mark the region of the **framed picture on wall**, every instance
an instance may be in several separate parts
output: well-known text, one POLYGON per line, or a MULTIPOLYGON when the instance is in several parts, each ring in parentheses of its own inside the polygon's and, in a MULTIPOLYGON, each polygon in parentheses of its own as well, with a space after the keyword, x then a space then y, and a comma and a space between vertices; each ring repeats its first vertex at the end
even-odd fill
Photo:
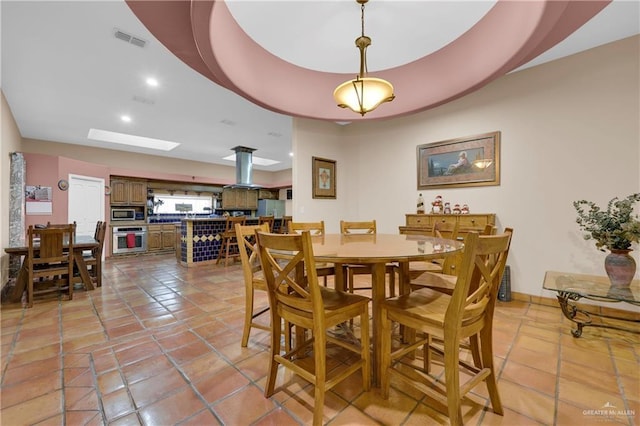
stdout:
POLYGON ((419 190, 434 188, 485 186, 500 185, 500 131, 420 145, 417 148, 417 186, 419 190))
POLYGON ((312 197, 314 198, 336 199, 336 161, 317 157, 312 157, 312 197))

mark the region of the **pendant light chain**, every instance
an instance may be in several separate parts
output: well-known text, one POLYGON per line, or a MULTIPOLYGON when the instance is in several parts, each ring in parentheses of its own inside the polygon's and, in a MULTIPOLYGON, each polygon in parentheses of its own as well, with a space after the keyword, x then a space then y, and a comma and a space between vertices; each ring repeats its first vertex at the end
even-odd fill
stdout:
MULTIPOLYGON (((361 35, 363 39, 365 36, 364 25, 365 27, 364 15, 365 7, 365 3, 361 3, 361 35)), ((363 50, 364 73, 364 74, 368 74, 368 67, 366 57, 366 46, 363 50)))

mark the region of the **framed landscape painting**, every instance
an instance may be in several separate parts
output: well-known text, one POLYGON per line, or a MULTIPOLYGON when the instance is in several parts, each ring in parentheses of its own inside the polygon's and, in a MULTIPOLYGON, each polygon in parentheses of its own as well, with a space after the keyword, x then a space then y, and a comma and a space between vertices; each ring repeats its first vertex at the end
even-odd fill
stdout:
POLYGON ((500 185, 500 131, 420 145, 417 148, 417 186, 419 190, 434 188, 485 186, 500 185))
POLYGON ((336 199, 336 161, 317 157, 312 157, 312 183, 313 187, 312 194, 312 198, 319 198, 336 199))

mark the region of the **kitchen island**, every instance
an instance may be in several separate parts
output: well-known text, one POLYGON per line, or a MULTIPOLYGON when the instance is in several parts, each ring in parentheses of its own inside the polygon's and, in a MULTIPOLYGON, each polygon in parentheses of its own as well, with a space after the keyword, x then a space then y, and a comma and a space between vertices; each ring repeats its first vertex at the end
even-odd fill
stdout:
MULTIPOLYGON (((179 255, 178 261, 181 265, 189 267, 211 264, 216 263, 220 248, 221 235, 225 229, 226 219, 223 217, 215 218, 183 218, 180 223, 178 239, 180 247, 177 251, 179 255)), ((278 232, 282 225, 282 218, 276 218, 274 224, 274 232, 278 232)), ((246 222, 247 225, 254 225, 258 224, 258 217, 247 217, 246 222)))

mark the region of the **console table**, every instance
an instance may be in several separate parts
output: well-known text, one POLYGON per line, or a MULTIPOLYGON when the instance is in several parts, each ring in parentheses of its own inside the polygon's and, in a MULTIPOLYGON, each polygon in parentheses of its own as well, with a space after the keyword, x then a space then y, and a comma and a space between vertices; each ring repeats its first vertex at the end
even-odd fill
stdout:
POLYGON ((481 232, 487 224, 495 225, 496 217, 495 213, 456 214, 405 214, 405 226, 399 226, 399 233, 411 235, 431 235, 434 226, 438 222, 453 224, 458 224, 458 236, 464 238, 468 232, 472 231, 481 232))
POLYGON ((595 301, 615 303, 622 302, 640 306, 640 280, 634 280, 628 288, 611 287, 608 277, 551 271, 545 273, 543 288, 549 290, 556 291, 559 304, 565 317, 575 323, 577 328, 571 332, 576 338, 581 336, 583 327, 587 326, 609 328, 640 334, 640 329, 634 330, 620 327, 610 324, 593 323, 591 317, 596 316, 636 323, 640 323, 640 313, 630 313, 632 318, 622 318, 586 310, 577 306, 574 302, 582 298, 595 301))

